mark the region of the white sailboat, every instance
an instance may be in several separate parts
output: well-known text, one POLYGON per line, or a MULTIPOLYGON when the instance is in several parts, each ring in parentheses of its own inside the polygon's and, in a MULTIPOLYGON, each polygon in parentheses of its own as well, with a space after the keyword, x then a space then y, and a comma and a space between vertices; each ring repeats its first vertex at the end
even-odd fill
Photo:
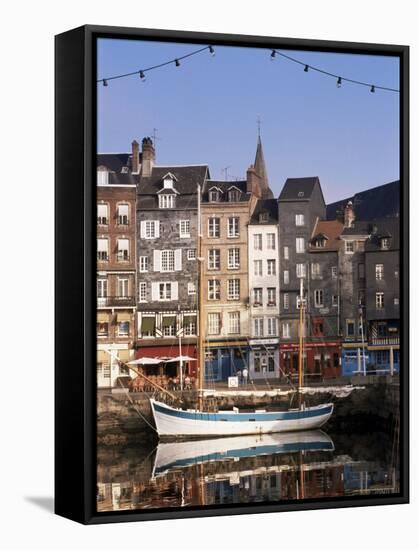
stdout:
MULTIPOLYGON (((204 353, 203 336, 204 330, 203 315, 200 307, 198 307, 199 318, 198 391, 198 408, 186 410, 174 407, 150 398, 151 407, 158 435, 161 439, 210 437, 255 434, 262 434, 317 429, 324 425, 329 419, 333 412, 333 403, 327 403, 311 407, 307 407, 304 402, 302 389, 303 383, 303 322, 306 303, 303 290, 303 283, 301 278, 299 305, 300 314, 299 331, 299 373, 297 394, 299 407, 283 411, 276 411, 256 410, 252 412, 240 412, 236 407, 229 411, 208 412, 204 410, 204 393, 203 389, 204 371, 204 353)), ((198 186, 198 243, 199 277, 199 306, 203 303, 202 296, 203 291, 202 276, 202 242, 200 192, 200 186, 198 186)))

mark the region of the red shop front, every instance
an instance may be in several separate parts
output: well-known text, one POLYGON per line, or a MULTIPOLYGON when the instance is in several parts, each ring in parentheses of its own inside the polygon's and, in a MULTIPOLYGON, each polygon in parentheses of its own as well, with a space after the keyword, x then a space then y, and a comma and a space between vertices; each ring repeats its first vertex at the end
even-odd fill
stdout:
MULTIPOLYGON (((305 382, 316 381, 341 377, 341 342, 337 341, 326 342, 309 342, 304 345, 304 354, 303 352, 305 382)), ((282 343, 280 346, 280 364, 283 372, 294 380, 298 379, 298 357, 299 343, 282 343)))
MULTIPOLYGON (((178 344, 170 346, 153 346, 141 347, 136 350, 136 359, 147 357, 150 358, 163 358, 178 357, 180 353, 178 344)), ((158 367, 162 372, 158 374, 165 374, 172 377, 179 375, 179 362, 173 363, 166 363, 159 367, 158 367)), ((196 359, 197 356, 196 345, 192 344, 182 345, 181 352, 182 356, 187 356, 196 359)), ((184 371, 191 376, 196 377, 197 367, 197 360, 192 361, 185 361, 183 365, 184 367, 184 371)), ((143 374, 147 374, 146 370, 151 371, 155 370, 155 366, 151 365, 146 367, 143 374)))

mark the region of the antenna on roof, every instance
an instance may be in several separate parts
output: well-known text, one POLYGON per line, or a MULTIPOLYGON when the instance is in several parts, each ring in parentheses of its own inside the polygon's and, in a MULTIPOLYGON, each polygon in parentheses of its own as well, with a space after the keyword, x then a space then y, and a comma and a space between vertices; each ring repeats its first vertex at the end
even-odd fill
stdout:
POLYGON ((224 174, 224 180, 227 181, 228 179, 228 169, 232 166, 228 165, 230 166, 227 166, 221 170, 224 174))
POLYGON ((259 114, 256 119, 257 125, 258 135, 258 139, 260 139, 261 135, 261 118, 259 114))
POLYGON ((161 140, 161 138, 158 138, 157 135, 158 130, 157 128, 153 128, 153 132, 152 135, 153 139, 153 143, 156 143, 156 140, 161 140))

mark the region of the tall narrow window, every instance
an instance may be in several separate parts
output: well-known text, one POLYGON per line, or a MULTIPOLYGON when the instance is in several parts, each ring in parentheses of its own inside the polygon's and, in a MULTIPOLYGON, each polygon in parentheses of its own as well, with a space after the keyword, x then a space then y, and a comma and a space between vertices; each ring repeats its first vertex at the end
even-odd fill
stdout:
POLYGON ((240 280, 238 279, 232 279, 228 280, 228 299, 231 300, 239 300, 240 298, 240 280))
POLYGON ((333 279, 336 279, 338 276, 338 267, 336 266, 332 266, 331 269, 331 274, 333 279))
POLYGON ((105 302, 108 295, 108 283, 107 279, 103 278, 98 278, 97 281, 97 292, 98 304, 101 305, 105 302))
POLYGON ((355 248, 354 243, 354 241, 345 241, 345 253, 350 254, 354 253, 355 248))
POLYGON ((289 284, 289 272, 288 270, 284 270, 283 273, 283 280, 284 284, 289 284))
POLYGON ((208 269, 211 270, 219 270, 220 268, 220 250, 218 249, 212 249, 208 250, 208 269))
POLYGON ((127 239, 118 239, 117 244, 117 260, 120 261, 128 261, 129 259, 129 240, 127 239))
POLYGON ((193 296, 196 295, 196 286, 194 282, 188 282, 187 287, 187 291, 189 296, 193 296))
POLYGON ((254 288, 253 291, 253 305, 256 306, 261 306, 262 304, 262 288, 254 288))
POLYGON ((268 233, 267 236, 267 249, 270 250, 275 250, 276 246, 276 237, 275 233, 268 233))
POLYGON ((267 332, 268 336, 276 336, 277 334, 277 319, 274 317, 268 317, 267 320, 267 332))
POLYGON ((376 264, 375 267, 375 272, 376 280, 382 280, 384 277, 384 265, 382 264, 376 264))
POLYGON ((276 306, 276 288, 274 287, 271 287, 267 288, 268 304, 266 305, 271 306, 276 306))
POLYGON ((118 277, 118 297, 121 298, 128 298, 129 294, 129 283, 128 278, 124 278, 118 277))
POLYGON ((147 283, 145 282, 140 282, 139 285, 139 301, 142 302, 146 302, 147 300, 147 283))
POLYGON ((240 249, 238 248, 228 249, 228 269, 239 269, 240 267, 240 249))
POLYGON ((231 238, 235 238, 239 237, 239 218, 237 217, 230 217, 228 220, 228 237, 231 238))
POLYGON ((296 226, 304 226, 305 223, 304 214, 296 214, 295 217, 295 222, 296 226))
POLYGON ((216 335, 220 334, 221 326, 221 317, 220 313, 209 313, 208 316, 208 330, 208 334, 211 335, 216 335))
POLYGON ((320 264, 318 263, 312 263, 311 266, 311 273, 313 278, 316 279, 320 278, 321 271, 320 270, 320 264))
POLYGON ((257 250, 262 250, 262 234, 254 234, 254 249, 257 250))
POLYGON ((297 265, 296 263, 296 274, 297 278, 305 278, 306 276, 306 264, 302 263, 298 263, 297 265))
POLYGON ((240 332, 240 312, 236 311, 238 312, 230 312, 229 315, 229 333, 232 334, 239 334, 240 332))
POLYGON ((283 249, 283 255, 284 259, 288 260, 289 258, 289 248, 288 246, 284 246, 283 249))
POLYGON ((162 251, 161 252, 161 272, 171 272, 175 270, 175 251, 173 250, 164 250, 162 251))
POLYGON ((173 194, 168 194, 164 193, 166 194, 160 194, 158 198, 159 200, 159 208, 164 209, 170 209, 175 207, 175 195, 173 194))
POLYGON ((263 337, 263 317, 259 317, 254 319, 254 336, 257 337, 263 337))
POLYGON ((128 225, 129 221, 128 217, 129 215, 129 205, 127 204, 121 204, 119 205, 118 206, 118 225, 128 225))
POLYGON ((382 292, 376 292, 376 309, 383 309, 384 307, 384 293, 382 292))
POLYGON ((288 293, 284 293, 283 296, 283 308, 284 310, 288 310, 289 308, 289 295, 288 293))
POLYGON ((211 238, 219 238, 220 236, 220 218, 213 217, 208 219, 208 237, 211 238))
POLYGON ((146 256, 140 256, 139 261, 139 271, 143 273, 148 271, 149 267, 148 257, 146 256))
POLYGON ((254 260, 254 275, 257 276, 262 276, 263 274, 262 260, 254 260))
POLYGON ((282 323, 282 337, 285 338, 290 338, 290 324, 286 322, 284 323, 282 323))
POLYGON ((108 205, 106 204, 98 204, 97 207, 97 224, 100 225, 107 225, 108 223, 108 205))
POLYGON ((212 280, 208 280, 208 300, 214 301, 215 300, 219 300, 220 298, 220 282, 219 280, 211 279, 212 280))
POLYGON ((301 237, 297 237, 296 240, 296 253, 304 253, 305 251, 305 239, 301 237))
POLYGON ((314 292, 314 303, 315 307, 323 307, 324 293, 322 289, 316 289, 314 292))
POLYGON ((267 275, 276 275, 276 260, 274 259, 268 259, 267 262, 267 275))
POLYGON ((109 259, 108 248, 108 239, 100 238, 98 239, 97 240, 97 257, 98 261, 106 261, 109 259))
POLYGON ((180 238, 186 238, 190 237, 190 220, 181 220, 179 225, 180 229, 180 238))

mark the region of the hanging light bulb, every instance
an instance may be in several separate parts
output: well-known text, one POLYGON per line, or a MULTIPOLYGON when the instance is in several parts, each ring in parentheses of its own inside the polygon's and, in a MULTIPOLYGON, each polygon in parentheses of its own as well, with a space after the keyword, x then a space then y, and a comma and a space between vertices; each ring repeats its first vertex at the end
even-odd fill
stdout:
POLYGON ((108 83, 106 79, 103 79, 103 86, 106 87, 108 86, 108 83))
POLYGON ((371 93, 375 93, 375 87, 376 86, 372 85, 370 91, 371 93))
POLYGON ((307 65, 305 65, 304 72, 308 72, 309 68, 309 66, 307 65))
POLYGON ((210 45, 209 47, 209 51, 212 56, 215 56, 215 51, 213 47, 213 46, 210 45))
POLYGON ((146 79, 145 75, 143 70, 140 70, 139 72, 139 76, 142 81, 145 81, 146 79))
POLYGON ((177 58, 175 61, 176 68, 177 67, 181 66, 180 65, 180 62, 177 58))
POLYGON ((339 89, 342 85, 342 78, 340 77, 338 77, 337 82, 337 84, 336 84, 339 89))
POLYGON ((274 60, 276 56, 276 51, 273 49, 271 53, 271 57, 270 55, 271 61, 275 61, 274 60))

